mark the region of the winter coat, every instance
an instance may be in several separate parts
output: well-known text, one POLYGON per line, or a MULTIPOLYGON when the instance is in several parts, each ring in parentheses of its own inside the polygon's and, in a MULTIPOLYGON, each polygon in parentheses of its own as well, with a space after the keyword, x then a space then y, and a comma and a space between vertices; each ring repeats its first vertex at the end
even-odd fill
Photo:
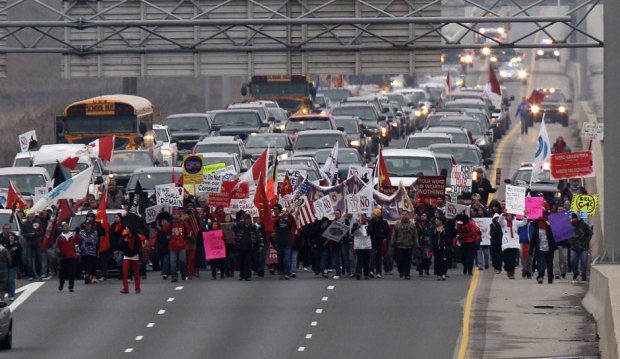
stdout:
POLYGON ((10 245, 10 238, 5 238, 3 234, 0 238, 0 243, 3 247, 7 249, 11 256, 11 264, 9 268, 19 267, 22 261, 22 256, 23 248, 19 240, 14 241, 14 243, 10 245))
POLYGON ((500 224, 493 221, 490 225, 490 237, 491 245, 500 246, 502 245, 503 230, 500 224))
POLYGON ((519 232, 519 228, 527 224, 527 217, 521 220, 513 219, 512 222, 512 227, 508 226, 508 221, 506 220, 505 215, 502 214, 499 219, 499 223, 501 226, 503 234, 502 237, 502 250, 510 249, 511 248, 516 249, 520 249, 518 230, 519 232))
POLYGON ((463 224, 459 224, 457 229, 460 242, 464 244, 469 244, 481 239, 480 231, 478 227, 474 221, 470 220, 469 222, 463 224))
POLYGON ((368 221, 368 235, 370 236, 372 244, 372 249, 377 250, 381 250, 382 246, 383 240, 391 238, 389 223, 380 216, 378 220, 372 219, 368 221))
POLYGON ((431 237, 431 243, 433 251, 437 252, 440 251, 449 251, 452 247, 452 237, 449 232, 445 226, 441 231, 434 227, 431 237))
POLYGON ((391 238, 391 245, 395 248, 417 248, 419 244, 418 233, 415 224, 411 221, 404 222, 400 221, 394 225, 391 238))
POLYGON ((573 225, 575 236, 568 239, 570 246, 571 250, 580 251, 588 250, 590 241, 592 237, 592 232, 590 228, 583 220, 579 219, 577 223, 573 225))
POLYGON ((140 251, 142 247, 142 242, 139 236, 123 236, 119 244, 119 248, 123 253, 124 257, 133 257, 140 254, 140 251), (123 240, 126 238, 130 239, 127 241, 123 240))
POLYGON ((41 222, 37 217, 32 221, 28 220, 24 221, 22 225, 21 234, 26 240, 27 246, 32 247, 38 247, 42 246, 42 242, 45 231, 41 222))
POLYGON ((293 237, 293 229, 295 226, 295 220, 293 216, 289 213, 285 215, 281 215, 273 219, 273 226, 275 230, 275 244, 278 246, 291 246, 293 237))
POLYGON ((187 244, 186 239, 190 231, 188 225, 182 220, 177 221, 173 220, 172 222, 167 225, 164 231, 170 238, 169 251, 183 250, 187 250, 187 244))
MULTIPOLYGON (((3 246, 0 246, 0 288, 5 288, 7 288, 8 282, 8 272, 10 267, 12 263, 11 255, 7 249, 3 246)), ((0 294, 4 290, 0 289, 0 294)))
POLYGON ((88 232, 84 229, 79 232, 79 236, 81 243, 81 256, 97 256, 97 252, 98 238, 97 232, 95 230, 88 232))
POLYGON ((419 247, 424 248, 430 248, 430 237, 433 232, 434 227, 428 220, 426 223, 418 222, 415 225, 417 231, 419 247))
POLYGON ((77 259, 76 246, 80 244, 80 238, 70 231, 69 233, 62 233, 58 237, 55 245, 59 253, 60 260, 71 259, 77 259))
POLYGON ((260 229, 255 225, 246 226, 243 222, 239 222, 234 225, 235 238, 235 242, 238 250, 248 250, 257 249, 264 246, 263 238, 260 229))
MULTIPOLYGON (((532 239, 529 250, 529 255, 534 254, 540 251, 539 247, 540 241, 540 230, 544 230, 539 227, 537 222, 534 226, 534 231, 532 237, 532 239)), ((544 229, 547 235, 548 244, 550 253, 557 250, 558 245, 556 243, 551 230, 550 225, 546 224, 546 228, 544 229)))

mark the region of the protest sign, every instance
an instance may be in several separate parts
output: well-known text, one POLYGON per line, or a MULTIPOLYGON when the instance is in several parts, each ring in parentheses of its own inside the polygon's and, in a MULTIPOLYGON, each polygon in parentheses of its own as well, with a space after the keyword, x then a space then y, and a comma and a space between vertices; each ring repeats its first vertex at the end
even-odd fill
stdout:
POLYGON ((183 193, 184 189, 181 187, 174 187, 167 185, 156 185, 156 194, 157 204, 168 205, 178 207, 183 207, 183 193))
POLYGON ((278 182, 283 182, 287 174, 288 174, 289 178, 289 181, 294 189, 297 185, 297 180, 300 176, 305 177, 307 176, 307 171, 305 170, 287 169, 286 171, 278 172, 277 181, 278 182))
POLYGON ((227 243, 231 243, 229 244, 235 243, 234 223, 223 223, 221 224, 222 228, 224 237, 227 243))
POLYGON ((445 214, 447 219, 454 219, 457 215, 462 214, 469 216, 470 210, 470 206, 462 205, 451 202, 447 202, 446 204, 445 202, 445 214))
POLYGON ((33 203, 35 203, 42 198, 48 193, 48 188, 46 187, 35 187, 34 190, 33 199, 33 203))
POLYGON ((0 188, 0 205, 3 205, 1 206, 6 207, 6 205, 8 197, 8 188, 0 188))
POLYGON ((199 184, 203 182, 202 170, 203 162, 203 155, 185 155, 183 162, 183 178, 184 184, 199 184))
POLYGON ((223 258, 226 258, 226 244, 223 239, 223 232, 221 229, 213 231, 203 232, 203 239, 205 254, 207 260, 223 258))
POLYGON ((334 220, 330 225, 324 232, 322 235, 324 237, 334 241, 339 242, 349 230, 349 227, 343 223, 338 222, 334 220))
POLYGON ((214 164, 204 165, 202 168, 203 175, 204 174, 209 174, 207 173, 214 174, 215 174, 217 170, 219 170, 227 167, 225 163, 216 163, 214 164))
POLYGON ((444 197, 446 186, 446 176, 419 176, 416 183, 419 185, 417 192, 417 196, 422 199, 429 200, 438 198, 440 196, 444 197))
POLYGON ((593 177, 594 173, 592 151, 583 151, 581 152, 574 152, 553 154, 550 161, 551 169, 551 179, 567 179, 576 178, 593 177))
POLYGON ((198 192, 217 193, 221 192, 222 184, 223 180, 222 176, 213 174, 204 174, 203 183, 199 184, 197 188, 198 192))
POLYGON ((584 122, 582 126, 581 138, 585 140, 604 140, 604 123, 600 122, 584 122))
POLYGON ((592 195, 588 195, 576 194, 573 197, 571 204, 571 211, 577 211, 575 212, 585 211, 588 215, 592 216, 596 215, 599 199, 599 194, 592 195))
POLYGON ((574 236, 575 234, 573 227, 570 221, 570 215, 568 211, 563 211, 556 213, 552 214, 548 217, 552 233, 555 240, 557 242, 563 241, 574 236))
POLYGON ((486 217, 482 217, 484 218, 473 218, 474 221, 478 227, 480 231, 481 235, 481 245, 490 245, 490 236, 489 232, 491 221, 492 223, 492 218, 486 217))
POLYGON ((350 165, 348 174, 347 178, 349 178, 355 176, 359 177, 361 180, 367 183, 370 179, 372 175, 372 168, 362 167, 363 166, 350 165))
POLYGON ((334 213, 334 208, 332 204, 329 196, 325 196, 321 198, 318 198, 320 199, 314 201, 314 207, 315 215, 318 219, 319 218, 325 217, 334 213))
POLYGON ((276 264, 278 263, 277 256, 277 250, 271 245, 266 245, 264 250, 267 250, 268 252, 266 257, 265 264, 269 265, 272 264, 276 264))
POLYGON ((222 176, 223 181, 232 181, 236 173, 234 165, 230 165, 216 170, 215 169, 215 174, 221 176, 222 176))
POLYGON ((348 213, 357 214, 363 213, 360 208, 360 198, 358 194, 352 194, 346 196, 347 207, 347 211, 348 213))
POLYGON ((146 217, 145 219, 147 224, 154 222, 156 219, 157 215, 163 211, 164 205, 159 204, 161 205, 156 205, 146 208, 145 213, 146 217))
POLYGON ((506 199, 506 212, 518 215, 524 215, 525 211, 525 194, 526 190, 524 187, 508 185, 506 187, 505 201, 506 199))
POLYGON ((543 207, 544 197, 525 197, 525 214, 528 219, 542 219, 543 207))
POLYGON ((20 148, 21 152, 25 152, 28 151, 31 142, 37 140, 35 130, 30 130, 32 131, 29 131, 19 135, 19 140, 20 148))
POLYGON ((246 213, 250 214, 253 217, 259 217, 258 209, 255 205, 253 199, 247 198, 242 199, 232 199, 230 202, 230 207, 233 212, 237 211, 242 210, 246 213))
POLYGON ((474 166, 454 165, 452 166, 451 181, 452 192, 459 193, 472 192, 472 174, 474 170, 474 166))

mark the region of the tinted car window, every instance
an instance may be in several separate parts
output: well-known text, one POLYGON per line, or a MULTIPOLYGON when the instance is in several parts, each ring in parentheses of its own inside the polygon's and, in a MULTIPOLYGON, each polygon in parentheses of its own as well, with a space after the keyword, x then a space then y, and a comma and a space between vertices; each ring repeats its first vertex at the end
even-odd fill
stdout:
POLYGON ((296 150, 304 149, 333 148, 336 142, 338 142, 340 148, 347 146, 343 141, 341 136, 312 135, 306 135, 298 137, 295 146, 296 150))

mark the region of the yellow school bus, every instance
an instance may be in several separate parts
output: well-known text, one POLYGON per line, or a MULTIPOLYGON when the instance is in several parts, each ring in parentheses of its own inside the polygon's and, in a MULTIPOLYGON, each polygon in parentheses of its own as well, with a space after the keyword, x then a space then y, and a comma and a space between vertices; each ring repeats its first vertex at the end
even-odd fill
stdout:
POLYGON ((142 97, 130 95, 105 95, 69 104, 64 111, 62 116, 56 117, 56 135, 58 143, 72 143, 87 144, 101 137, 115 136, 115 149, 133 149, 142 147, 144 143, 144 136, 146 132, 152 129, 154 113, 154 107, 150 101, 142 97))
POLYGON ((280 75, 272 76, 254 76, 249 78, 248 83, 244 84, 241 91, 242 96, 248 96, 248 101, 254 101, 269 100, 277 102, 280 108, 287 110, 290 115, 295 114, 306 114, 312 112, 313 99, 316 94, 316 89, 308 76, 304 76, 296 75, 292 76, 280 75))

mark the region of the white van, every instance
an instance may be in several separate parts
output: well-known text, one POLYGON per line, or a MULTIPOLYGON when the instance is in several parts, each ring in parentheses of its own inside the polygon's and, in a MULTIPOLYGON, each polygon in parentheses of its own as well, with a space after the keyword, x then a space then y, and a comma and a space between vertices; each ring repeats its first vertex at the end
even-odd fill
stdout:
MULTIPOLYGON (((405 187, 411 186, 417 179, 418 174, 421 173, 426 176, 439 176, 439 171, 435 156, 431 151, 418 149, 387 149, 382 151, 387 171, 393 186, 398 186, 401 181, 405 187)), ((373 179, 373 183, 377 182, 376 175, 373 179)), ((378 162, 375 168, 379 169, 378 162)))
POLYGON ((15 155, 13 163, 13 167, 32 167, 34 158, 38 152, 39 151, 27 151, 25 152, 19 152, 15 155))

